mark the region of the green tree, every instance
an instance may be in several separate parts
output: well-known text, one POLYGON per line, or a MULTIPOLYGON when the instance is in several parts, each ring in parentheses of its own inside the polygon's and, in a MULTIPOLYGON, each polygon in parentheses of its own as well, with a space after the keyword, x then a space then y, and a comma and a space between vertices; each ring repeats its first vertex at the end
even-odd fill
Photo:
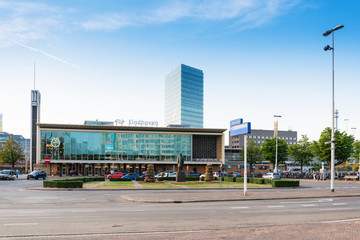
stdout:
POLYGON ((13 169, 17 161, 21 159, 23 156, 23 151, 21 145, 16 142, 13 137, 10 137, 5 143, 1 144, 0 145, 0 161, 3 163, 7 163, 12 165, 12 167, 13 169))
POLYGON ((354 142, 353 146, 353 150, 354 150, 352 154, 351 153, 351 157, 352 157, 358 161, 359 163, 360 161, 360 141, 358 140, 354 142))
MULTIPOLYGON (((260 146, 257 144, 256 144, 254 140, 249 140, 247 146, 247 162, 250 166, 250 172, 252 168, 251 165, 257 162, 262 161, 262 154, 260 146)), ((244 159, 244 148, 240 150, 240 156, 243 160, 244 159)))
POLYGON ((207 164, 206 167, 206 173, 204 181, 205 179, 205 182, 212 182, 213 180, 213 168, 211 164, 207 164))
POLYGON ((297 144, 291 145, 289 147, 288 153, 294 160, 294 162, 298 163, 302 166, 300 172, 302 173, 303 164, 304 165, 309 165, 312 160, 314 156, 313 152, 311 148, 311 143, 306 135, 302 135, 302 139, 299 140, 297 144))
POLYGON ((147 168, 144 181, 147 182, 155 182, 156 180, 154 172, 154 166, 151 164, 149 164, 147 168))
MULTIPOLYGON (((271 138, 273 139, 265 139, 264 144, 263 142, 261 150, 264 160, 269 161, 275 166, 276 158, 276 138, 271 138)), ((288 147, 287 142, 283 139, 278 139, 278 164, 284 163, 287 159, 288 155, 288 147)))
MULTIPOLYGON (((353 152, 353 148, 354 138, 352 135, 347 135, 345 132, 335 131, 335 158, 337 161, 334 165, 339 165, 345 162, 350 157, 353 152)), ((331 163, 331 144, 325 144, 331 141, 331 128, 327 126, 323 131, 320 136, 319 141, 314 141, 312 145, 312 149, 314 154, 318 157, 321 162, 327 162, 329 166, 331 163)))

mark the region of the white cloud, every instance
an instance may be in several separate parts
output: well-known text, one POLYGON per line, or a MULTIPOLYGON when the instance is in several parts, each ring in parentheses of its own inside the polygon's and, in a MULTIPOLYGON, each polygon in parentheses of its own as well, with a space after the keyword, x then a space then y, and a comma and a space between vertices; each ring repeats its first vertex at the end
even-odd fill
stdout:
MULTIPOLYGON (((218 21, 232 19, 238 25, 247 24, 247 28, 257 27, 270 21, 274 18, 282 14, 286 14, 286 10, 298 5, 300 0, 205 0, 201 1, 191 0, 173 0, 156 9, 141 14, 115 13, 101 15, 97 15, 92 19, 83 23, 82 27, 87 30, 114 30, 130 26, 141 26, 145 25, 179 21, 186 18, 199 19, 218 21)), ((242 25, 240 28, 244 28, 242 25)))
POLYGON ((17 2, 4 1, 0 0, 0 47, 10 45, 14 42, 25 42, 30 40, 47 38, 52 29, 59 28, 62 24, 62 15, 63 10, 44 4, 39 3, 17 2))

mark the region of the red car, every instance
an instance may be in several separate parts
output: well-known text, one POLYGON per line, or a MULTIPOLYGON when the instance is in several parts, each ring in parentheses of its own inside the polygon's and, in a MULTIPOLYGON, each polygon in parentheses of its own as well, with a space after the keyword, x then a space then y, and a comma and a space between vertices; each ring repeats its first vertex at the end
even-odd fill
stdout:
POLYGON ((114 172, 114 173, 107 175, 107 179, 115 178, 119 178, 123 177, 123 173, 121 172, 114 172))

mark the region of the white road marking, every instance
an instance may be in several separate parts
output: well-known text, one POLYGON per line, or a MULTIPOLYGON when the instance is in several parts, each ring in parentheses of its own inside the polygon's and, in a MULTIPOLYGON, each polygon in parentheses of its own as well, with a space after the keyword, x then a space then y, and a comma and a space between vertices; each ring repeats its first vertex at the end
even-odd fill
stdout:
POLYGON ((77 213, 89 213, 98 212, 95 210, 74 210, 70 212, 77 213))
POLYGON ((250 207, 231 207, 231 209, 248 209, 250 207))
POLYGON ((143 212, 146 210, 120 210, 120 212, 143 212))
POLYGON ((345 203, 333 203, 332 205, 336 206, 339 205, 348 205, 345 203))
POLYGON ((2 224, 5 226, 23 226, 34 225, 38 225, 38 223, 13 223, 11 224, 2 224))
POLYGON ((321 200, 306 201, 290 202, 279 202, 282 204, 298 204, 313 203, 318 203, 327 202, 331 202, 334 200, 332 199, 319 199, 321 200))
POLYGON ((323 223, 331 223, 344 222, 355 221, 359 221, 360 219, 359 218, 357 219, 350 219, 338 220, 326 221, 320 222, 323 223))
POLYGON ((304 207, 308 207, 319 206, 316 204, 305 204, 300 206, 304 207))
POLYGON ((321 211, 329 211, 344 210, 349 210, 353 208, 328 208, 326 209, 318 209, 321 211))
POLYGON ((285 206, 282 205, 278 205, 274 206, 266 206, 269 208, 280 208, 285 206))

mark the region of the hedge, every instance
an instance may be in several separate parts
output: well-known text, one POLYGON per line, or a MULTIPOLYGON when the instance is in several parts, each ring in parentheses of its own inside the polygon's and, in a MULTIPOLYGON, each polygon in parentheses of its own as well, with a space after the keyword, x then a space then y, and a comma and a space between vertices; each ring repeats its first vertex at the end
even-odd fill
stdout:
POLYGON ((248 178, 248 182, 250 183, 259 184, 264 184, 264 179, 262 178, 248 178))
POLYGON ((60 179, 52 180, 55 181, 79 181, 86 182, 101 181, 105 181, 105 177, 77 177, 79 178, 74 178, 60 179))
POLYGON ((145 177, 136 177, 135 180, 138 181, 144 181, 145 179, 145 177))
POLYGON ((159 181, 176 181, 176 177, 160 177, 156 179, 159 181))
POLYGON ((132 181, 132 179, 130 178, 110 178, 109 181, 132 181))
POLYGON ((82 188, 83 186, 83 181, 77 181, 59 180, 46 180, 48 181, 43 181, 43 187, 63 188, 82 188))
POLYGON ((234 177, 224 177, 224 182, 235 182, 236 180, 236 178, 234 177))
POLYGON ((264 179, 264 184, 272 184, 273 180, 269 179, 264 179))
POLYGON ((64 188, 82 188, 84 182, 101 181, 105 181, 105 177, 86 177, 82 178, 75 178, 59 179, 43 181, 43 187, 47 187, 64 188))
POLYGON ((272 183, 272 187, 299 187, 299 185, 300 181, 298 180, 273 180, 272 183))
POLYGON ((190 177, 185 177, 185 181, 199 181, 199 177, 197 176, 188 176, 190 177))

